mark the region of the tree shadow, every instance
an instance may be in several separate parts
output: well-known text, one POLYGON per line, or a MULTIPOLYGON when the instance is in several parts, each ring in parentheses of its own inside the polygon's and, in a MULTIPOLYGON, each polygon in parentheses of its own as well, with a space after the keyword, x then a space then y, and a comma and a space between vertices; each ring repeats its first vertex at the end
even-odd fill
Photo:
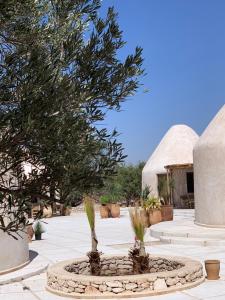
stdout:
POLYGON ((39 254, 35 251, 31 250, 29 250, 29 256, 30 262, 34 260, 38 255, 39 254))

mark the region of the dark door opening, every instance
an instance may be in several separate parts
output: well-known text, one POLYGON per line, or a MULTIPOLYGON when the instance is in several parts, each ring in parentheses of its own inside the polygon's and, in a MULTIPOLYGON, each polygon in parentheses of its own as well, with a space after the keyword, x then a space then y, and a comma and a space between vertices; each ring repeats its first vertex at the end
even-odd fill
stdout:
POLYGON ((189 194, 193 194, 194 192, 194 176, 193 172, 188 172, 186 173, 187 183, 187 193, 189 194))

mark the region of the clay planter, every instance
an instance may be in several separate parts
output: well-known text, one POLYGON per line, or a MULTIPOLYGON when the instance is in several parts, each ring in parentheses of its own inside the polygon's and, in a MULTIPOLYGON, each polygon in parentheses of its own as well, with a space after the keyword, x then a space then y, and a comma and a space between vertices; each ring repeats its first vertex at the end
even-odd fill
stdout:
POLYGON ((150 225, 153 225, 161 222, 162 221, 162 217, 161 210, 159 209, 151 209, 153 210, 149 210, 149 219, 150 225))
POLYGON ((62 216, 70 216, 71 215, 72 209, 71 207, 64 207, 63 205, 62 210, 62 216))
POLYGON ((210 280, 217 280, 221 277, 219 277, 220 269, 220 261, 218 260, 206 260, 205 263, 205 267, 207 275, 207 279, 210 280))
POLYGON ((112 219, 113 218, 119 218, 120 216, 120 205, 118 204, 113 204, 112 202, 110 209, 112 219))
POLYGON ((163 205, 161 208, 162 221, 172 221, 173 219, 173 206, 171 205, 163 205))
POLYGON ((53 213, 51 205, 46 205, 48 206, 44 206, 43 209, 43 213, 42 214, 43 218, 48 218, 52 217, 53 213))
POLYGON ((146 228, 148 228, 150 225, 149 214, 147 210, 143 209, 140 211, 140 214, 146 228))
POLYGON ((100 208, 100 214, 101 218, 108 218, 109 216, 109 209, 107 205, 101 205, 100 208))
POLYGON ((29 226, 26 226, 28 238, 29 243, 30 242, 32 242, 33 234, 34 236, 34 231, 32 225, 27 225, 29 226))

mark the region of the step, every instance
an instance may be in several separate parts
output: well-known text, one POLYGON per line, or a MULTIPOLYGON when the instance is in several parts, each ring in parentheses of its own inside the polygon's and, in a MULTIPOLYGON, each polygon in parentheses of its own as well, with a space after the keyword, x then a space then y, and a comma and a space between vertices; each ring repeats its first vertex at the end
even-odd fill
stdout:
POLYGON ((187 228, 180 226, 172 226, 169 224, 165 225, 167 226, 159 226, 155 225, 150 228, 150 235, 155 238, 159 238, 163 236, 177 237, 186 238, 195 238, 206 239, 225 240, 225 230, 219 230, 208 228, 209 229, 201 228, 197 228, 193 226, 194 227, 187 228))
POLYGON ((164 243, 170 244, 185 245, 204 246, 204 247, 211 246, 225 246, 225 240, 208 239, 196 238, 189 238, 169 236, 161 236, 160 239, 161 242, 164 243))

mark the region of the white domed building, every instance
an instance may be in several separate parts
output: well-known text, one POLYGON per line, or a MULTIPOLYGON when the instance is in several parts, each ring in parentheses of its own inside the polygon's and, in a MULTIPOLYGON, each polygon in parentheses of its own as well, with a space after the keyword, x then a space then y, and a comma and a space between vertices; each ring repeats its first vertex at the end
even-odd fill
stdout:
POLYGON ((159 197, 159 191, 158 187, 160 180, 168 180, 170 177, 173 181, 173 188, 171 192, 173 205, 178 208, 187 207, 186 200, 193 199, 194 192, 193 171, 193 149, 199 137, 195 131, 186 125, 176 125, 171 127, 164 137, 147 162, 142 173, 142 186, 143 190, 147 185, 150 189, 152 194, 159 197))
POLYGON ((208 126, 200 138, 194 149, 194 161, 195 183, 195 196, 196 202, 195 219, 197 224, 200 225, 212 227, 225 227, 225 104, 208 126))

